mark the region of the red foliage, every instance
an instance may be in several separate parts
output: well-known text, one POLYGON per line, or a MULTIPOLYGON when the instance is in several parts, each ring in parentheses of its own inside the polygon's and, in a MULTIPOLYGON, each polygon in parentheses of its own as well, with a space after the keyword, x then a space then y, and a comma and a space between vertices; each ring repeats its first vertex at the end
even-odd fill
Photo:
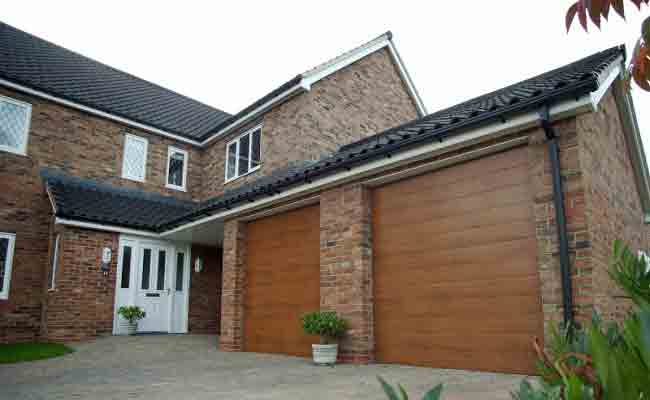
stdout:
MULTIPOLYGON (((579 0, 568 9, 565 22, 568 31, 577 15, 580 24, 585 31, 588 31, 588 22, 589 18, 600 30, 602 19, 608 20, 609 15, 611 8, 625 20, 625 0, 579 0)), ((642 23, 642 36, 638 41, 634 51, 628 71, 628 80, 633 79, 638 86, 644 90, 650 92, 650 17, 642 23)), ((650 0, 627 0, 636 5, 640 11, 642 5, 650 5, 650 0)))

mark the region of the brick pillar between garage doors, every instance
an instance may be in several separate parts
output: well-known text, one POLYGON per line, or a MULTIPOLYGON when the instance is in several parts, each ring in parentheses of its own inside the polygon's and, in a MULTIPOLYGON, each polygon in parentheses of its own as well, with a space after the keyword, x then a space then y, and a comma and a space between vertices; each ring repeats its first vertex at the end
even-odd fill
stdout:
POLYGON ((221 325, 220 348, 224 351, 243 351, 244 300, 245 280, 246 234, 246 223, 235 220, 225 222, 224 229, 223 256, 221 307, 221 325))
POLYGON ((370 192, 359 184, 330 190, 321 194, 320 203, 320 222, 321 226, 320 241, 321 295, 321 309, 337 311, 349 324, 348 332, 340 344, 339 358, 344 362, 363 363, 370 362, 374 360, 372 262, 371 211, 370 192))

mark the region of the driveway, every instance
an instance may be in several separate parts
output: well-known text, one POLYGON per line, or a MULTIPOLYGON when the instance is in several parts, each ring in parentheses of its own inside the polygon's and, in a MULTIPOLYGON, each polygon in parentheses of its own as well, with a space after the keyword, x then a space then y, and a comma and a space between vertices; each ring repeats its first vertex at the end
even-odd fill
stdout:
POLYGON ((416 400, 429 388, 438 383, 445 383, 445 400, 477 399, 484 400, 510 399, 509 392, 522 380, 520 376, 376 364, 367 366, 341 365, 334 367, 315 367, 306 359, 281 356, 246 353, 228 353, 217 351, 217 336, 197 335, 149 335, 130 337, 109 337, 86 343, 74 345, 76 352, 61 358, 10 365, 0 365, 0 399, 153 399, 157 400, 202 399, 306 399, 310 400, 333 399, 385 399, 376 379, 378 374, 389 381, 402 383, 416 400))

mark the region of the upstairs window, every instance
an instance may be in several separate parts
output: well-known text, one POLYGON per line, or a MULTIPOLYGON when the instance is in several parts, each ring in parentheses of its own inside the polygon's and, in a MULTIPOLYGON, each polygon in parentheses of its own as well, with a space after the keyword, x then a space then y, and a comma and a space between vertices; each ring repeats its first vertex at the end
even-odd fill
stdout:
POLYGON ((261 137, 262 127, 260 126, 254 128, 232 141, 228 143, 226 150, 226 182, 230 181, 259 169, 261 162, 261 137))
POLYGON ((170 146, 168 150, 167 169, 167 179, 166 186, 173 189, 185 191, 186 188, 188 153, 187 152, 170 146))
POLYGON ((123 158, 122 177, 128 179, 144 183, 146 175, 146 166, 148 141, 143 138, 129 134, 125 134, 125 142, 123 158))
POLYGON ((30 121, 31 117, 31 105, 26 103, 9 98, 0 96, 0 150, 20 154, 26 154, 27 141, 30 121))
POLYGON ((12 266, 15 241, 15 235, 13 234, 0 232, 0 299, 8 299, 9 294, 12 266))

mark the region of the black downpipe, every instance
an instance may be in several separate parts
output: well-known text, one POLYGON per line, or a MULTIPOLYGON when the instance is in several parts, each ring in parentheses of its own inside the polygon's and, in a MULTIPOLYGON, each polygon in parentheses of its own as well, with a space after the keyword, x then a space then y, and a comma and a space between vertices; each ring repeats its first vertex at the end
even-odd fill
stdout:
POLYGON ((570 266, 567 229, 564 202, 564 196, 560 171, 559 140, 550 121, 549 109, 547 105, 545 108, 540 111, 540 119, 547 139, 551 169, 553 188, 553 196, 559 242, 561 277, 562 275, 562 285, 564 316, 565 326, 571 331, 574 324, 573 299, 573 293, 570 266))

